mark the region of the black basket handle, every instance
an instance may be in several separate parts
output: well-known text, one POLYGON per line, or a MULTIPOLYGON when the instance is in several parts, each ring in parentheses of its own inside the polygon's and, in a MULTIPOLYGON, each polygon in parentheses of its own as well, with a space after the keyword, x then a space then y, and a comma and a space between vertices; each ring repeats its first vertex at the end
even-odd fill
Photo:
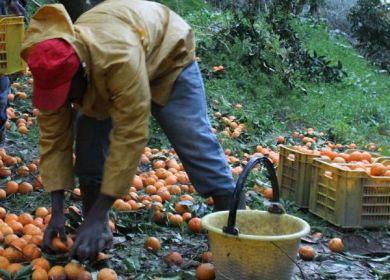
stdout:
POLYGON ((256 165, 260 163, 264 165, 267 170, 268 174, 268 178, 271 183, 273 193, 273 197, 271 201, 270 205, 267 210, 271 213, 276 214, 281 214, 285 213, 285 211, 280 203, 279 187, 274 167, 271 161, 266 157, 253 157, 247 164, 238 179, 236 185, 233 195, 233 202, 230 206, 229 214, 228 219, 228 225, 223 227, 223 232, 229 234, 238 235, 239 231, 235 226, 236 221, 236 217, 240 194, 244 188, 244 184, 248 176, 251 171, 256 165))

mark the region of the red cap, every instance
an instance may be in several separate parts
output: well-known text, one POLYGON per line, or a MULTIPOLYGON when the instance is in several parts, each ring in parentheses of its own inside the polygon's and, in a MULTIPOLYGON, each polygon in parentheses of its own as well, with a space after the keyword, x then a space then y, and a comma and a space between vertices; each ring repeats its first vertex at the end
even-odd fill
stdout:
POLYGON ((33 104, 36 108, 44 110, 55 110, 63 106, 67 98, 73 77, 80 66, 80 61, 76 53, 71 45, 62 39, 51 39, 37 43, 32 50, 27 59, 27 63, 32 73, 34 79, 33 88, 33 96, 32 98, 33 104))

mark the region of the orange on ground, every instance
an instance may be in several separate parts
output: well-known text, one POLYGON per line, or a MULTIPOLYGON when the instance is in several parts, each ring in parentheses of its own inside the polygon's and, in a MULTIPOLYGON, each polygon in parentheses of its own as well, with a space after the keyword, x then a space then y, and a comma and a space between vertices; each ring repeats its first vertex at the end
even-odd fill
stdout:
POLYGON ((60 252, 64 253, 69 252, 73 245, 73 241, 68 235, 67 238, 67 244, 64 244, 58 236, 57 236, 52 239, 52 244, 55 249, 60 252))
POLYGON ((31 193, 33 191, 33 187, 30 183, 26 182, 21 182, 23 183, 19 184, 18 191, 23 194, 31 193))
POLYGON ((263 193, 263 195, 266 199, 271 200, 273 197, 273 192, 272 188, 266 188, 263 193))
POLYGON ((31 243, 26 245, 23 248, 23 253, 27 260, 31 260, 42 257, 41 256, 41 251, 39 247, 36 245, 31 243))
POLYGON ((164 262, 168 264, 169 265, 175 265, 179 266, 183 263, 183 259, 180 253, 176 252, 172 252, 163 257, 164 262))
POLYGON ((196 270, 196 278, 199 280, 211 280, 215 279, 215 269, 213 264, 209 263, 206 263, 199 265, 196 270))
POLYGON ((195 218, 190 219, 188 223, 188 228, 191 232, 195 233, 199 233, 203 230, 202 229, 201 219, 197 217, 193 217, 195 218))
POLYGON ((115 271, 109 268, 104 268, 99 271, 97 276, 97 280, 115 280, 117 279, 117 275, 115 271))
POLYGON ((64 267, 60 266, 61 265, 56 265, 51 268, 48 273, 49 279, 54 280, 66 280, 66 275, 64 267))
POLYGON ((38 207, 35 212, 35 216, 37 217, 41 217, 43 218, 49 214, 49 212, 47 208, 45 207, 38 207))
POLYGON ((14 181, 8 181, 6 184, 6 192, 8 195, 11 194, 18 192, 19 184, 14 181))
POLYGON ((30 279, 35 280, 49 280, 49 277, 47 271, 43 269, 38 267, 39 268, 34 269, 33 273, 32 274, 32 278, 30 279))
POLYGON ((6 191, 4 189, 0 189, 0 200, 2 200, 6 199, 6 195, 7 195, 6 191))
POLYGON ((21 213, 23 214, 19 215, 18 220, 22 225, 25 225, 33 222, 33 217, 28 213, 21 213))
POLYGON ((44 258, 40 257, 42 258, 37 258, 32 261, 32 265, 33 269, 38 268, 38 267, 45 270, 45 271, 49 271, 50 267, 50 264, 48 260, 44 258))
POLYGON ((9 261, 6 257, 2 256, 0 256, 0 269, 5 269, 9 266, 10 262, 9 261))
POLYGON ((92 275, 91 273, 87 271, 82 271, 84 272, 81 272, 77 279, 78 280, 93 280, 92 275))
POLYGON ((146 250, 150 250, 156 253, 160 250, 161 246, 159 240, 155 237, 149 237, 145 242, 144 246, 146 250))
POLYGON ((344 247, 342 240, 339 238, 334 238, 330 240, 328 244, 329 249, 333 252, 337 252, 339 253, 343 251, 344 247))
POLYGON ((212 262, 213 258, 212 256, 212 252, 210 251, 205 251, 207 252, 203 252, 201 256, 202 262, 207 263, 208 263, 212 262))
POLYGON ((16 274, 16 272, 17 272, 23 268, 23 265, 20 263, 11 263, 7 268, 6 270, 10 273, 11 273, 12 276, 16 274))
POLYGON ((0 167, 0 177, 6 177, 10 176, 12 172, 11 171, 8 167, 2 166, 4 167, 0 167))
POLYGON ((82 271, 83 273, 84 269, 81 265, 80 263, 72 261, 65 265, 64 270, 68 280, 77 280, 78 276, 82 271))
POLYGON ((306 245, 301 247, 300 247, 299 251, 299 255, 302 260, 309 261, 313 260, 316 254, 316 251, 313 249, 314 248, 308 245, 306 245))

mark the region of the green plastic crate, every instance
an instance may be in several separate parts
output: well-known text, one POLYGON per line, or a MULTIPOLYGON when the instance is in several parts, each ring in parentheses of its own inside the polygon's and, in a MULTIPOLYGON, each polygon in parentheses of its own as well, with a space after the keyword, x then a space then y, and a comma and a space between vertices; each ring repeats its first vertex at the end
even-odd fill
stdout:
MULTIPOLYGON (((314 214, 335 225, 342 228, 375 228, 390 225, 390 177, 378 176, 369 176, 363 171, 344 170, 342 164, 337 165, 318 159, 314 159, 312 163, 312 177, 310 197, 309 211, 314 214)), ((389 161, 384 161, 385 166, 389 164, 389 161)))
POLYGON ((25 71, 26 66, 23 60, 20 55, 22 44, 24 37, 24 18, 21 16, 0 16, 0 75, 7 75, 25 71))
POLYGON ((300 208, 308 208, 309 206, 312 165, 312 160, 321 156, 319 155, 306 154, 289 147, 282 145, 279 148, 279 162, 277 172, 278 180, 282 198, 292 201, 300 208), (293 154, 293 157, 289 156, 293 154))

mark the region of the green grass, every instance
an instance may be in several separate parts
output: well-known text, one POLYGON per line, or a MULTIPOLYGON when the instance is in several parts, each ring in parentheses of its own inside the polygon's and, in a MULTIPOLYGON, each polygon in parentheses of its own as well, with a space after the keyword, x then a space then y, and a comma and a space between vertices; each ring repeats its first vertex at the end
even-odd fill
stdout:
MULTIPOLYGON (((258 142, 266 143, 274 140, 277 134, 290 134, 292 129, 302 130, 308 127, 313 127, 317 130, 327 132, 334 141, 344 143, 354 142, 360 144, 363 148, 366 143, 375 142, 387 150, 390 145, 390 76, 371 64, 355 50, 345 37, 332 34, 324 23, 306 19, 295 20, 292 24, 303 44, 310 52, 316 51, 317 55, 322 55, 334 65, 340 60, 348 76, 338 83, 316 83, 297 81, 299 85, 305 89, 306 93, 296 89, 291 90, 282 84, 278 78, 258 71, 252 71, 238 61, 234 60, 235 54, 239 54, 247 46, 243 44, 236 44, 233 48, 227 49, 225 53, 213 53, 202 58, 201 66, 206 74, 212 66, 221 64, 225 66, 227 72, 219 77, 206 78, 205 84, 210 106, 210 112, 220 111, 224 114, 238 114, 248 125, 248 146, 258 142), (242 103, 244 107, 241 112, 237 112, 233 109, 235 103, 242 103)), ((229 13, 213 12, 204 9, 194 10, 185 17, 194 28, 198 43, 198 49, 204 48, 204 43, 212 42, 217 39, 212 36, 212 31, 218 22, 222 27, 229 17, 229 13)))
POLYGON ((330 34, 324 24, 314 24, 310 22, 297 21, 294 25, 305 45, 308 49, 326 57, 333 62, 341 61, 348 76, 341 83, 331 84, 307 84, 303 85, 308 89, 308 95, 297 98, 289 98, 292 110, 296 112, 297 116, 306 120, 310 119, 312 125, 321 128, 331 129, 337 138, 345 140, 363 142, 375 141, 389 147, 390 81, 390 77, 371 64, 358 53, 344 37, 330 34), (305 109, 301 110, 303 103, 305 109))

